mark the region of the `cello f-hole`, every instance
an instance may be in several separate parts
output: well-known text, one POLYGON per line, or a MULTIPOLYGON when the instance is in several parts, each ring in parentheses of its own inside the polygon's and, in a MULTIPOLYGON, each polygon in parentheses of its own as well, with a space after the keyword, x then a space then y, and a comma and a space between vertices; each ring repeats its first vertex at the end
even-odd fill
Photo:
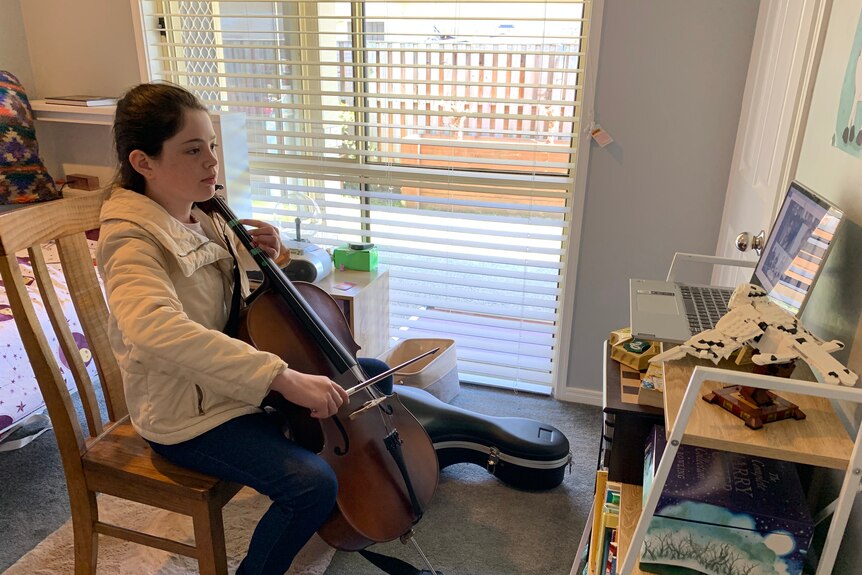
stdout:
POLYGON ((347 433, 339 417, 336 415, 332 417, 333 424, 334 423, 338 429, 343 441, 344 446, 335 446, 332 451, 339 456, 345 456, 349 452, 350 446, 350 441, 347 433))

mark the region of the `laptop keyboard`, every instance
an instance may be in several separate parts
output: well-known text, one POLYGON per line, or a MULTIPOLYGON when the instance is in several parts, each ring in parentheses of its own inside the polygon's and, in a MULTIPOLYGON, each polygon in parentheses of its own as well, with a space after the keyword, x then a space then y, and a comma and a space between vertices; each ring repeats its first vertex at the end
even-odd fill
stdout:
POLYGON ((690 328, 691 334, 695 335, 705 330, 714 328, 719 319, 728 312, 727 305, 733 292, 731 288, 698 287, 681 285, 680 288, 690 328))

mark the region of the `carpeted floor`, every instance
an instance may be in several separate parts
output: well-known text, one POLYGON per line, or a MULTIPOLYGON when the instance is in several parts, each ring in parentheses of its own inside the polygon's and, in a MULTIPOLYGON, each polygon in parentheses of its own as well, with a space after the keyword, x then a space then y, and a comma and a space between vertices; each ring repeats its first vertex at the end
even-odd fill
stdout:
MULTIPOLYGON (((601 419, 601 408, 564 403, 542 396, 463 385, 452 405, 487 415, 525 417, 555 426, 568 437, 573 457, 571 469, 560 486, 544 492, 527 492, 511 488, 475 464, 457 464, 443 470, 431 507, 416 528, 416 538, 435 568, 449 575, 568 575, 574 560, 577 544, 591 505, 601 419)), ((0 454, 0 529, 5 542, 0 548, 0 574, 68 520, 68 503, 62 471, 52 433, 47 433, 23 449, 0 454)), ((382 572, 355 553, 336 552, 326 575, 378 575, 382 572)), ((399 557, 419 567, 420 557, 413 547, 392 542, 371 547, 376 551, 399 557)), ((170 573, 157 569, 135 573, 170 573)))
MULTIPOLYGON (((197 562, 193 559, 111 538, 100 538, 98 572, 125 575, 157 574, 162 575, 197 575, 197 562)), ((162 510, 156 510, 133 502, 104 495, 100 497, 100 517, 110 522, 188 543, 193 543, 193 528, 189 518, 162 510)), ((66 523, 27 553, 2 575, 49 575, 70 574, 74 572, 72 521, 66 523)), ((233 573, 244 555, 249 535, 268 506, 268 500, 253 490, 246 488, 239 492, 224 509, 226 544, 229 571, 233 573)), ((319 538, 315 536, 297 557, 287 575, 323 575, 335 551, 319 538)))
MULTIPOLYGON (((592 503, 602 410, 598 407, 571 404, 536 395, 462 385, 462 392, 451 403, 459 407, 487 415, 521 417, 537 420, 555 426, 568 437, 573 458, 571 469, 560 486, 547 491, 527 492, 509 487, 476 465, 464 463, 448 467, 441 472, 439 485, 429 510, 416 528, 416 539, 435 568, 448 575, 569 575, 582 531, 592 503)), ((379 571, 358 554, 337 552, 326 575, 381 575, 379 571)), ((412 547, 397 541, 374 546, 371 550, 395 556, 422 568, 420 557, 412 547)))

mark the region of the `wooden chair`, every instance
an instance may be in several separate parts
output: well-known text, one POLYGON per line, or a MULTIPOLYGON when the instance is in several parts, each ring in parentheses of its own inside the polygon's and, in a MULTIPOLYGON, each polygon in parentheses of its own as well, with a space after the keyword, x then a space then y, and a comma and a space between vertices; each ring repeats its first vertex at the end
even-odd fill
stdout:
POLYGON ((84 232, 98 228, 103 193, 89 192, 80 196, 42 203, 0 215, 0 273, 6 289, 14 317, 53 424, 67 482, 73 525, 76 575, 93 575, 96 571, 99 533, 198 559, 200 574, 227 575, 222 508, 242 487, 175 466, 157 455, 130 425, 119 370, 107 340, 107 308, 84 232), (194 526, 195 546, 100 521, 97 494, 103 493, 191 516, 194 526), (101 419, 96 393, 59 302, 40 246, 55 240, 63 270, 75 308, 97 368, 108 415, 106 422, 101 419), (27 249, 44 306, 73 374, 86 419, 85 435, 59 366, 31 302, 15 253, 27 249))

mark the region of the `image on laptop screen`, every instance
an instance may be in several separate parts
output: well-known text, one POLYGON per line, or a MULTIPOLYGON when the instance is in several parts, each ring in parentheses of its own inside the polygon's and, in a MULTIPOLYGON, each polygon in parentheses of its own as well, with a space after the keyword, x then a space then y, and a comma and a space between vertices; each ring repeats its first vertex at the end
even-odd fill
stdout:
POLYGON ((755 269, 752 280, 763 287, 774 302, 797 315, 805 305, 811 288, 821 269, 843 217, 843 211, 794 181, 789 188, 755 269))

